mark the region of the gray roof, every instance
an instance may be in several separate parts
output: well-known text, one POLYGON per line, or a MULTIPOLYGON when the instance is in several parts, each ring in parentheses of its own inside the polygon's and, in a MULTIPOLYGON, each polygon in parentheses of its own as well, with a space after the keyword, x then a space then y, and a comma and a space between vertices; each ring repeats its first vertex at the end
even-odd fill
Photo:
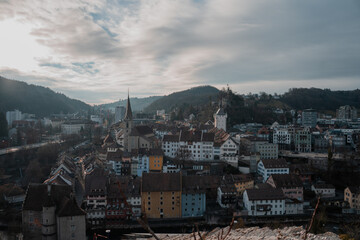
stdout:
POLYGON ((217 110, 216 115, 225 115, 226 114, 223 108, 221 107, 217 110))
POLYGON ((63 185, 57 185, 35 184, 30 184, 28 187, 25 200, 23 206, 23 210, 38 211, 42 211, 42 207, 56 206, 56 212, 59 217, 66 216, 77 216, 86 214, 77 204, 75 198, 71 197, 72 191, 71 186, 63 185), (50 188, 50 193, 48 192, 48 188, 50 188))
POLYGON ((265 159, 261 160, 265 168, 289 168, 289 167, 285 159, 265 159))
POLYGON ((179 173, 143 173, 142 180, 142 187, 141 191, 144 192, 158 192, 181 191, 181 174, 179 173))
POLYGON ((274 183, 277 188, 287 188, 298 187, 302 187, 303 185, 301 180, 299 176, 294 174, 273 174, 269 177, 273 179, 274 183))
POLYGON ((285 197, 282 190, 281 189, 273 188, 266 188, 262 189, 248 189, 246 190, 249 200, 280 200, 285 199, 285 197))

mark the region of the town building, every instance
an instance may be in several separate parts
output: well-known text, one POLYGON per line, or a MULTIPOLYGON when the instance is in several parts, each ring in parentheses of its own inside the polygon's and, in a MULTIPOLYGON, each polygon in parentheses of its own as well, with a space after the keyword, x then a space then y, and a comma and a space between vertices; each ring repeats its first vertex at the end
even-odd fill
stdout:
POLYGON ((329 184, 321 183, 316 183, 318 184, 314 184, 311 186, 311 190, 315 192, 315 194, 321 197, 322 198, 330 198, 335 197, 335 187, 333 185, 329 184))
POLYGON ((86 131, 90 128, 91 124, 91 122, 87 120, 75 119, 73 120, 69 120, 61 124, 61 133, 67 135, 76 134, 80 134, 83 130, 84 132, 86 131))
POLYGON ((278 144, 274 143, 257 143, 259 144, 255 144, 255 152, 259 153, 260 155, 260 159, 277 159, 278 157, 278 144))
POLYGON ((270 216, 283 215, 285 212, 285 200, 286 198, 283 193, 282 189, 270 188, 264 189, 246 189, 243 195, 243 201, 244 207, 248 212, 248 216, 270 216))
POLYGON ((306 109, 302 111, 301 122, 302 126, 309 127, 315 127, 317 124, 317 112, 313 109, 306 109))
POLYGON ((226 114, 224 108, 220 107, 214 115, 214 119, 215 127, 219 129, 223 129, 226 133, 227 127, 226 129, 227 117, 227 112, 226 114))
POLYGON ((8 125, 9 128, 13 127, 12 126, 13 121, 18 120, 22 120, 22 112, 18 110, 15 109, 14 111, 7 111, 6 114, 6 118, 8 125))
POLYGON ((294 143, 295 147, 295 151, 300 152, 311 152, 312 146, 311 133, 309 128, 307 127, 304 128, 295 130, 294 143))
POLYGON ((225 182, 222 182, 220 186, 218 187, 217 192, 217 203, 223 208, 235 208, 238 201, 238 195, 237 190, 234 185, 235 184, 229 184, 225 182))
POLYGON ((162 172, 163 166, 163 158, 164 154, 162 150, 163 149, 153 148, 155 149, 151 149, 148 151, 149 159, 149 171, 152 172, 162 172))
POLYGON ((355 107, 347 105, 343 106, 342 106, 337 109, 336 114, 336 118, 342 120, 350 120, 354 121, 357 120, 357 109, 355 107))
POLYGON ((344 189, 344 201, 348 202, 351 209, 355 209, 353 210, 357 213, 360 214, 360 187, 351 186, 344 189))
POLYGON ((77 204, 70 186, 61 185, 30 184, 27 189, 22 211, 22 228, 25 239, 43 239, 60 240, 74 239, 86 240, 86 232, 85 213, 77 204))
POLYGON ((192 176, 183 176, 182 179, 181 207, 181 213, 182 218, 193 217, 202 217, 206 210, 206 190, 207 186, 203 176, 198 176, 194 175, 192 176))
POLYGON ((117 151, 108 151, 106 156, 106 160, 110 166, 111 170, 112 169, 116 175, 121 175, 122 163, 123 153, 124 152, 119 149, 115 150, 117 151))
POLYGON ((130 153, 133 149, 145 148, 146 149, 150 149, 156 147, 158 140, 155 136, 155 134, 152 129, 148 126, 144 125, 140 125, 132 128, 130 134, 129 132, 127 149, 130 153))
POLYGON ((311 170, 308 164, 291 164, 289 168, 290 169, 290 173, 293 174, 298 175, 301 180, 303 183, 304 184, 310 184, 312 181, 314 173, 311 170))
POLYGON ((251 174, 227 174, 222 177, 222 183, 224 183, 226 185, 234 185, 235 188, 237 192, 237 195, 242 195, 245 190, 254 188, 254 179, 251 174))
POLYGON ((95 168, 91 174, 85 176, 85 192, 86 214, 87 221, 91 226, 104 225, 105 223, 105 217, 106 217, 105 213, 107 202, 107 186, 106 188, 107 181, 107 177, 102 169, 95 168))
POLYGON ((165 156, 185 160, 192 160, 199 161, 203 160, 207 161, 210 160, 214 160, 213 150, 214 148, 214 134, 201 131, 180 131, 179 135, 165 135, 162 142, 162 149, 165 156))
POLYGON ((226 132, 223 129, 213 128, 208 131, 208 133, 213 133, 214 135, 214 144, 213 151, 214 159, 219 159, 232 165, 237 168, 237 164, 239 157, 239 146, 240 142, 236 139, 232 137, 226 132))
POLYGON ((281 128, 277 128, 279 129, 274 129, 272 133, 273 139, 272 143, 277 144, 278 144, 279 149, 283 150, 286 149, 290 149, 291 143, 291 135, 288 130, 289 129, 281 128))
POLYGON ((181 173, 143 173, 142 179, 141 190, 142 211, 146 216, 148 218, 181 218, 181 204, 182 184, 181 173))
POLYGON ((103 118, 101 116, 97 115, 91 115, 90 118, 90 120, 100 125, 104 124, 103 123, 103 118))
POLYGON ((289 174, 289 167, 285 159, 263 159, 258 163, 258 167, 257 170, 258 174, 262 177, 264 183, 265 182, 266 182, 268 178, 269 178, 271 174, 289 174))
POLYGON ((107 187, 107 194, 106 217, 106 226, 108 227, 121 225, 126 221, 141 216, 141 198, 140 191, 141 179, 134 179, 129 176, 120 176, 122 177, 110 178, 107 187))
POLYGON ((272 174, 268 179, 266 182, 274 188, 277 188, 282 190, 285 196, 286 197, 290 199, 295 199, 302 202, 304 200, 303 197, 303 185, 301 180, 298 175, 292 174, 272 174))

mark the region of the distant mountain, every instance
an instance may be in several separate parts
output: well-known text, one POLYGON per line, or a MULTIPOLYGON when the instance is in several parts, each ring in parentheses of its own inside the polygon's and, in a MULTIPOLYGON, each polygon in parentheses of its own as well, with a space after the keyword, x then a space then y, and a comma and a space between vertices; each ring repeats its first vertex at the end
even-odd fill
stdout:
POLYGON ((89 110, 91 106, 81 101, 69 98, 63 94, 55 92, 48 88, 30 84, 23 82, 4 78, 0 76, 0 112, 10 111, 16 109, 26 113, 32 113, 40 117, 47 116, 56 113, 72 113, 89 110))
POLYGON ((346 105, 350 105, 360 109, 360 90, 358 89, 350 91, 332 91, 329 89, 307 88, 292 88, 287 93, 283 94, 279 100, 295 109, 301 110, 302 109, 312 108, 318 110, 329 110, 334 111, 341 106, 346 105))
POLYGON ((184 91, 176 92, 166 96, 160 98, 152 103, 143 110, 146 112, 154 112, 157 110, 165 109, 168 112, 175 107, 184 105, 189 105, 196 106, 203 105, 208 103, 210 98, 216 100, 220 91, 216 88, 211 86, 198 86, 200 87, 195 87, 184 91))
MULTIPOLYGON (((131 106, 132 110, 135 111, 142 111, 148 106, 155 101, 163 97, 161 96, 149 96, 151 97, 140 98, 134 97, 136 98, 130 98, 131 106)), ((122 99, 124 100, 119 100, 119 101, 107 104, 103 104, 98 106, 106 109, 110 108, 114 108, 117 106, 126 106, 127 99, 122 99)))

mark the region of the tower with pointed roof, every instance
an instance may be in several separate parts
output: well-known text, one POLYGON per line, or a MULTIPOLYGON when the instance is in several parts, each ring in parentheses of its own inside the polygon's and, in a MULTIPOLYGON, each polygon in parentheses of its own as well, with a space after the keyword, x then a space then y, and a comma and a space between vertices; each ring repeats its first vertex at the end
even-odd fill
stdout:
POLYGON ((125 130, 124 137, 124 146, 126 150, 128 147, 129 139, 129 135, 131 131, 133 124, 133 119, 131 107, 129 95, 129 91, 128 94, 125 116, 123 121, 125 124, 124 132, 125 130))
POLYGON ((214 115, 214 119, 215 127, 219 129, 223 129, 225 132, 226 130, 227 114, 222 106, 220 105, 219 109, 217 111, 214 115))

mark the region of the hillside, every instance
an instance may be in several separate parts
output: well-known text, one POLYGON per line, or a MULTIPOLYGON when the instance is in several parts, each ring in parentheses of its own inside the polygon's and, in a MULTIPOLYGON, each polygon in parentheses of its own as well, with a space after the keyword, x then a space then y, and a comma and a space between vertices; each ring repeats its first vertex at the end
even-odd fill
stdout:
POLYGON ((208 103, 210 98, 214 100, 218 98, 219 91, 217 88, 210 86, 198 86, 200 87, 195 87, 187 90, 173 93, 169 95, 163 97, 155 101, 145 108, 145 112, 153 113, 157 110, 164 109, 168 112, 172 109, 184 105, 190 105, 195 106, 204 105, 208 103))
POLYGON ((91 107, 84 102, 77 100, 71 99, 63 94, 55 92, 48 88, 34 85, 19 81, 6 79, 0 76, 0 112, 4 112, 16 109, 26 113, 33 113, 37 116, 41 117, 56 113, 72 113, 84 110, 87 111, 91 107))
MULTIPOLYGON (((161 98, 163 96, 149 96, 151 97, 140 98, 134 97, 136 98, 130 98, 131 106, 133 111, 142 111, 148 106, 155 101, 161 98)), ((126 106, 127 99, 123 99, 112 103, 99 105, 99 107, 106 108, 104 109, 114 108, 117 106, 126 106)))
POLYGON ((303 109, 312 108, 318 110, 329 110, 334 111, 341 106, 346 105, 350 105, 360 109, 360 90, 358 89, 350 91, 332 91, 328 89, 308 88, 292 88, 280 98, 280 101, 290 106, 295 109, 303 109))

